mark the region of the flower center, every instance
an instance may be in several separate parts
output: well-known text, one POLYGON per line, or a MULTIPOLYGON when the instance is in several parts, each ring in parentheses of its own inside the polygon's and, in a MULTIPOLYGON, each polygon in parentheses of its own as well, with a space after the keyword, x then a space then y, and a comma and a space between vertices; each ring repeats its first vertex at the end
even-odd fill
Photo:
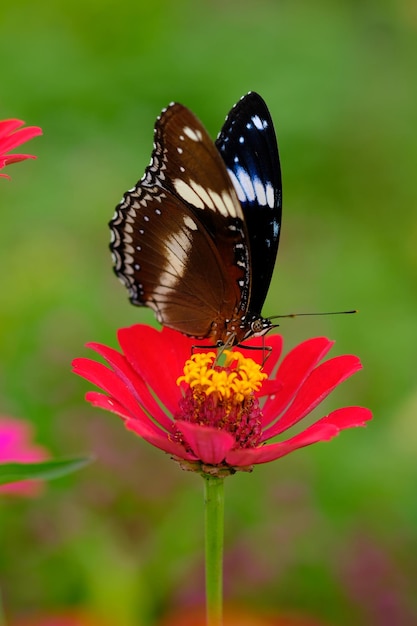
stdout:
POLYGON ((251 447, 258 444, 261 432, 261 411, 255 393, 262 387, 262 381, 268 377, 252 359, 244 357, 241 353, 225 350, 226 361, 223 367, 216 364, 216 356, 215 352, 197 353, 187 360, 184 367, 184 374, 177 379, 177 385, 185 383, 183 397, 179 403, 179 410, 175 416, 176 420, 183 420, 228 431, 235 437, 237 447, 251 447))

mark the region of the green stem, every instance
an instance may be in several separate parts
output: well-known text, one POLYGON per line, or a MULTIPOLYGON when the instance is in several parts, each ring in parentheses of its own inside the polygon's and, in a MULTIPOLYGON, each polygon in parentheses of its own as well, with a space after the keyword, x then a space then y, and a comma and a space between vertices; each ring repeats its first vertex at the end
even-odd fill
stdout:
POLYGON ((205 487, 205 562, 206 584, 206 604, 207 626, 222 626, 223 622, 223 546, 224 524, 224 479, 206 475, 204 475, 205 487))

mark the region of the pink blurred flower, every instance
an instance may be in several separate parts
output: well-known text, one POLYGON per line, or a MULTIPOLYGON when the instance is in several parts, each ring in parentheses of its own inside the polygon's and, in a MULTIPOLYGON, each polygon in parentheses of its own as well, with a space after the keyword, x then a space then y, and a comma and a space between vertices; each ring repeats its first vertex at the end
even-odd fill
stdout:
MULTIPOLYGON (((22 120, 15 119, 0 120, 0 170, 8 165, 30 158, 35 160, 36 156, 25 154, 6 154, 6 153, 36 136, 41 135, 42 131, 40 127, 33 126, 29 126, 25 128, 19 128, 25 124, 22 120)), ((0 174, 0 177, 10 178, 7 174, 0 174)))
MULTIPOLYGON (((48 456, 46 449, 32 442, 32 427, 28 422, 4 416, 0 416, 0 463, 25 462, 36 462, 45 460, 48 456)), ((27 480, 0 486, 0 495, 6 494, 10 494, 22 496, 34 496, 38 494, 43 486, 43 482, 36 480, 27 480)))
MULTIPOLYGON (((118 414, 128 428, 153 445, 171 455, 185 469, 222 476, 241 470, 248 471, 253 465, 275 460, 297 449, 317 442, 330 440, 343 429, 364 425, 372 416, 367 408, 352 406, 338 409, 294 434, 287 435, 287 431, 302 421, 332 390, 362 367, 358 357, 351 355, 338 356, 320 363, 334 343, 323 336, 307 340, 292 349, 281 361, 282 337, 274 334, 267 339, 272 351, 261 371, 260 363, 263 359, 263 350, 251 350, 252 359, 246 359, 237 349, 232 352, 225 366, 220 367, 207 350, 190 356, 197 341, 165 327, 160 331, 145 325, 138 324, 118 331, 121 353, 109 347, 94 343, 88 344, 106 360, 109 368, 90 359, 80 358, 73 362, 74 371, 102 389, 105 393, 89 392, 86 397, 91 404, 118 414), (279 436, 285 437, 279 441, 269 441, 279 436)), ((246 341, 245 346, 260 346, 259 338, 246 341)))

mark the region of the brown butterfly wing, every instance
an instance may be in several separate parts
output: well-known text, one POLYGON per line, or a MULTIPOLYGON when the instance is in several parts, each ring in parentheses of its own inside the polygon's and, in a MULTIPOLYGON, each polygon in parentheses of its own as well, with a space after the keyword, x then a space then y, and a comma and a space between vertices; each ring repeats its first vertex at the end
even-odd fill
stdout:
POLYGON ((135 304, 149 306, 154 310, 160 323, 192 336, 224 341, 229 319, 242 317, 246 311, 250 289, 249 250, 241 207, 224 164, 211 139, 198 119, 187 108, 175 103, 163 112, 156 122, 154 146, 151 162, 141 180, 134 189, 126 193, 111 222, 112 240, 111 246, 116 274, 128 288, 131 301, 135 304))

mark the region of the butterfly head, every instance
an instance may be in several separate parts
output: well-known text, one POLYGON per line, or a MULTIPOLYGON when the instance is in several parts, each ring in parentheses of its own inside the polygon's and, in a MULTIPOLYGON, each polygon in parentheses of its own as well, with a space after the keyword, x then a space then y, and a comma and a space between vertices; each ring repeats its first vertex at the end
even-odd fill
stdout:
POLYGON ((265 335, 271 330, 277 326, 270 321, 270 319, 257 315, 246 315, 242 325, 246 331, 244 337, 240 340, 243 341, 251 337, 260 337, 265 335))

